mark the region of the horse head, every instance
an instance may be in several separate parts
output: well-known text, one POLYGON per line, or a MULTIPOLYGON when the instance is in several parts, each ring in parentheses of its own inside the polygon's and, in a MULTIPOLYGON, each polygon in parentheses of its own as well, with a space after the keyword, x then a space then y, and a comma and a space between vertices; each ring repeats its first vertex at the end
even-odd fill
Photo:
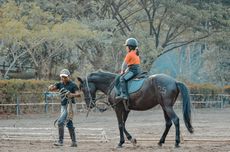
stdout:
POLYGON ((79 77, 77 77, 77 78, 80 83, 79 87, 81 91, 82 91, 84 95, 84 99, 86 104, 88 108, 92 108, 96 106, 95 105, 96 99, 95 101, 96 95, 96 91, 97 91, 94 83, 89 80, 87 76, 85 79, 83 79, 79 77))

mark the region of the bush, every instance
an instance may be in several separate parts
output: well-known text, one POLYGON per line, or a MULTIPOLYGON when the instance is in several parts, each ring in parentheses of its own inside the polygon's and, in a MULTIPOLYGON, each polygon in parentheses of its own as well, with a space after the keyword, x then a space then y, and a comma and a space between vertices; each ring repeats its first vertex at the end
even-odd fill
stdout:
POLYGON ((190 93, 193 94, 213 94, 211 95, 222 93, 222 89, 212 84, 189 84, 188 86, 190 90, 190 93))
POLYGON ((226 85, 228 86, 224 86, 224 93, 230 94, 230 85, 226 85))
MULTIPOLYGON (((17 101, 21 102, 20 103, 20 105, 26 103, 30 102, 31 103, 39 103, 44 102, 44 92, 46 92, 49 85, 55 82, 50 81, 30 80, 10 79, 12 80, 0 80, 0 95, 1 101, 0 99, 0 104, 16 104, 17 101)), ((39 106, 20 106, 20 113, 28 113, 35 112, 43 107, 39 106)), ((15 113, 16 113, 16 106, 0 106, 0 114, 15 113)))
POLYGON ((54 83, 51 81, 31 80, 24 80, 16 79, 12 79, 10 80, 0 80, 0 94, 2 101, 1 99, 0 104, 4 104, 15 103, 15 96, 19 95, 20 94, 25 92, 36 93, 41 93, 46 91, 49 84, 54 83))

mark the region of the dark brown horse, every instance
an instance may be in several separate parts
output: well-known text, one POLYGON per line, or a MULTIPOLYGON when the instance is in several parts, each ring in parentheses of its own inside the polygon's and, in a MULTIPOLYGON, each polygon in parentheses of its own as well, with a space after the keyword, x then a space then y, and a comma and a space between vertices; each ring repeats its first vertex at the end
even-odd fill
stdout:
MULTIPOLYGON (((190 100, 189 93, 187 87, 183 83, 179 82, 168 76, 163 74, 158 74, 156 75, 151 75, 145 80, 143 85, 140 90, 136 92, 129 95, 130 102, 129 107, 130 110, 135 110, 142 111, 150 109, 155 106, 159 104, 162 108, 166 124, 166 127, 162 136, 158 143, 158 145, 162 146, 173 122, 175 126, 176 131, 175 144, 176 147, 179 147, 180 139, 180 130, 179 119, 173 109, 173 106, 180 92, 183 100, 183 116, 186 127, 190 133, 193 133, 193 128, 191 124, 191 117, 190 100)), ((108 72, 99 71, 92 73, 85 78, 84 79, 78 78, 80 82, 80 87, 84 94, 86 105, 91 108, 95 106, 96 98, 96 91, 99 90, 108 96, 108 101, 114 109, 116 113, 120 135, 120 141, 117 147, 122 147, 123 143, 125 142, 124 135, 125 134, 128 140, 129 140, 134 144, 136 143, 136 139, 133 139, 126 129, 125 125, 129 112, 125 108, 123 102, 117 101, 115 98, 115 94, 114 81, 118 74, 108 72)))

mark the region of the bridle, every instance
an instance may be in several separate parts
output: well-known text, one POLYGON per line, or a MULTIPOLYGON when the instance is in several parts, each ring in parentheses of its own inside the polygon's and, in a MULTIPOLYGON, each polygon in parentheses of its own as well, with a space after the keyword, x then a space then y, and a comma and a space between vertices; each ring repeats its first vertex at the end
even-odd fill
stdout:
POLYGON ((96 105, 96 101, 100 99, 108 98, 108 96, 111 92, 114 86, 115 82, 115 80, 113 81, 109 87, 109 89, 107 91, 107 96, 101 95, 101 96, 97 98, 93 98, 90 92, 88 77, 86 75, 86 85, 88 94, 87 97, 84 97, 85 101, 88 99, 89 99, 89 105, 87 110, 87 114, 86 117, 87 117, 90 111, 90 106, 92 105, 96 108, 101 112, 103 112, 107 110, 109 108, 113 108, 121 101, 115 102, 117 103, 111 104, 106 102, 100 101, 103 103, 107 105, 109 107, 103 108, 103 109, 99 107, 96 105))
MULTIPOLYGON (((100 99, 107 98, 102 96, 102 95, 98 98, 93 98, 90 92, 89 84, 87 75, 85 81, 86 79, 86 85, 88 94, 87 97, 84 98, 86 102, 87 99, 89 99, 89 105, 87 109, 87 113, 86 117, 88 117, 88 113, 89 115, 91 105, 92 105, 96 108, 101 112, 103 112, 107 110, 108 108, 101 109, 103 108, 101 108, 96 105, 96 101, 100 99)), ((109 104, 105 102, 102 103, 105 103, 107 105, 109 104)))

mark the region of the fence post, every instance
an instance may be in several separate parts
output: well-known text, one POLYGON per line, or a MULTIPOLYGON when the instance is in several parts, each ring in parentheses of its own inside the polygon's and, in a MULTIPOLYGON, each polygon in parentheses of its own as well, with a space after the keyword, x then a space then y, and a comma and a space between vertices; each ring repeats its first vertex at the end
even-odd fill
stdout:
POLYGON ((18 117, 20 114, 20 105, 18 95, 16 93, 16 113, 18 117))
POLYGON ((45 94, 45 113, 49 112, 48 111, 48 105, 47 96, 48 92, 43 93, 45 94))
MULTIPOLYGON (((222 110, 224 106, 224 101, 223 94, 221 94, 220 96, 221 106, 220 104, 221 108, 222 110)), ((218 94, 218 96, 219 96, 219 95, 218 94)))
POLYGON ((54 104, 53 100, 54 96, 53 98, 53 94, 52 93, 51 100, 52 105, 51 110, 53 114, 54 110, 54 105, 53 102, 54 104))

